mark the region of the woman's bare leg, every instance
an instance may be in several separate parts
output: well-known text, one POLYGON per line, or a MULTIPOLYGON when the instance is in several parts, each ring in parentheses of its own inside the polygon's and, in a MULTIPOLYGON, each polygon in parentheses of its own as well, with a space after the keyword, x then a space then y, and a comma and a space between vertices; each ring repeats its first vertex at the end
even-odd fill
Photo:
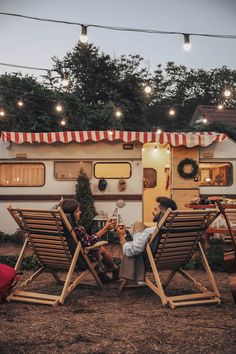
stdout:
POLYGON ((108 268, 113 269, 115 268, 115 263, 114 263, 111 255, 103 246, 102 248, 101 246, 100 251, 103 257, 103 262, 108 268))

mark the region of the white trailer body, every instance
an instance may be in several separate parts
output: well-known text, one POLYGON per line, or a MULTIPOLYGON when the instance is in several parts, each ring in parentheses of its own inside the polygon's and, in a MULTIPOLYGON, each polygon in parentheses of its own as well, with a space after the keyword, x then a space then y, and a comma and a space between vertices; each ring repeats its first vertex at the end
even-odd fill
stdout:
MULTIPOLYGON (((223 134, 211 133, 164 133, 160 134, 151 132, 121 132, 115 131, 112 136, 107 132, 77 132, 43 133, 10 133, 2 132, 0 143, 0 230, 6 233, 14 233, 17 226, 7 210, 7 206, 46 209, 50 208, 62 198, 73 198, 75 194, 76 182, 80 167, 87 166, 90 171, 90 181, 96 209, 99 214, 107 214, 111 216, 119 199, 124 200, 126 205, 119 211, 127 227, 131 227, 134 221, 142 220, 148 224, 152 219, 152 209, 156 197, 162 195, 173 197, 177 203, 179 209, 184 208, 186 202, 199 195, 225 195, 236 196, 236 159, 236 144, 223 134), (185 180, 178 175, 176 167, 179 161, 187 156, 201 163, 211 163, 223 161, 229 162, 232 167, 232 185, 219 187, 210 186, 201 186, 199 179, 185 180), (30 166, 40 166, 42 183, 38 185, 20 186, 24 168, 30 166), (96 175, 98 165, 103 167, 107 165, 112 172, 110 177, 96 175), (77 174, 69 178, 69 171, 66 166, 70 166, 77 163, 77 174), (99 190, 98 186, 101 176, 107 180, 107 188, 103 191, 99 190), (122 192, 119 188, 119 180, 124 177, 127 186, 122 192), (129 170, 128 175, 123 176, 121 171, 124 166, 129 170), (70 137, 78 137, 79 140, 71 141, 70 137), (61 171, 61 167, 65 172, 65 177, 61 171), (16 164, 18 169, 13 169, 16 164), (7 183, 8 178, 12 180, 7 183), (146 176, 149 180, 147 184, 146 176)), ((25 176, 25 180, 30 180, 30 176, 25 176)))

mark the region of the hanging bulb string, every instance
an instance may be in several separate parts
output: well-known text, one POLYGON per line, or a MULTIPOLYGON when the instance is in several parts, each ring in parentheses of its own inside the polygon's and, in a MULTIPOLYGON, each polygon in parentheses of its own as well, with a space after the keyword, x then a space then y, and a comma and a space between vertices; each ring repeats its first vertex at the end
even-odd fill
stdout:
POLYGON ((213 38, 230 39, 236 39, 236 35, 228 34, 215 34, 203 33, 191 32, 185 33, 187 32, 173 31, 167 31, 151 29, 139 28, 120 27, 116 26, 111 26, 92 24, 85 24, 77 22, 68 21, 51 19, 35 17, 18 14, 12 13, 0 12, 0 15, 11 16, 28 19, 47 22, 64 24, 69 25, 81 26, 92 27, 102 29, 112 30, 117 31, 136 32, 153 34, 174 35, 183 35, 187 34, 192 36, 209 37, 213 38))
POLYGON ((23 65, 13 64, 0 62, 0 65, 5 66, 13 67, 18 68, 28 69, 35 70, 46 71, 51 72, 53 71, 58 72, 55 70, 46 68, 42 68, 34 67, 23 65))

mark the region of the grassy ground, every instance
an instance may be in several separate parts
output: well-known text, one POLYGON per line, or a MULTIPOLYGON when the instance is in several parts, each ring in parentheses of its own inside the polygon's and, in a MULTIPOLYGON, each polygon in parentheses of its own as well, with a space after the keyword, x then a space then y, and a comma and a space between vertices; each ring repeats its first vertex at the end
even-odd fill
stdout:
MULTIPOLYGON (((91 286, 77 287, 66 300, 63 306, 54 307, 13 302, 0 304, 1 331, 0 340, 0 354, 15 353, 120 353, 231 353, 236 353, 236 307, 233 303, 226 273, 214 273, 222 296, 222 304, 218 306, 214 305, 187 307, 179 308, 175 310, 162 306, 158 297, 149 288, 128 289, 119 294, 118 289, 119 282, 106 285, 103 291, 91 286)), ((42 291, 55 293, 60 289, 48 272, 37 280, 34 287, 42 291)), ((178 276, 171 283, 170 293, 177 294, 181 288, 187 292, 188 286, 178 276)), ((205 274, 200 271, 191 271, 201 282, 205 274)), ((90 285, 95 282, 90 278, 86 280, 90 285)), ((22 278, 31 273, 25 272, 22 278)))

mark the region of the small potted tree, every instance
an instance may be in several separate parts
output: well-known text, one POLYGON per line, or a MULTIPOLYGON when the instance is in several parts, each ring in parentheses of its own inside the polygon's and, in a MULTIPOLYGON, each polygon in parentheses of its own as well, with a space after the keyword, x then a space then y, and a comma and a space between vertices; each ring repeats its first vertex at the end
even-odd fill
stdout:
POLYGON ((86 230, 87 232, 91 232, 92 226, 92 221, 96 214, 96 210, 94 205, 94 201, 91 189, 91 186, 89 178, 82 168, 81 169, 78 178, 77 177, 76 192, 75 198, 80 204, 81 216, 80 223, 86 230))

